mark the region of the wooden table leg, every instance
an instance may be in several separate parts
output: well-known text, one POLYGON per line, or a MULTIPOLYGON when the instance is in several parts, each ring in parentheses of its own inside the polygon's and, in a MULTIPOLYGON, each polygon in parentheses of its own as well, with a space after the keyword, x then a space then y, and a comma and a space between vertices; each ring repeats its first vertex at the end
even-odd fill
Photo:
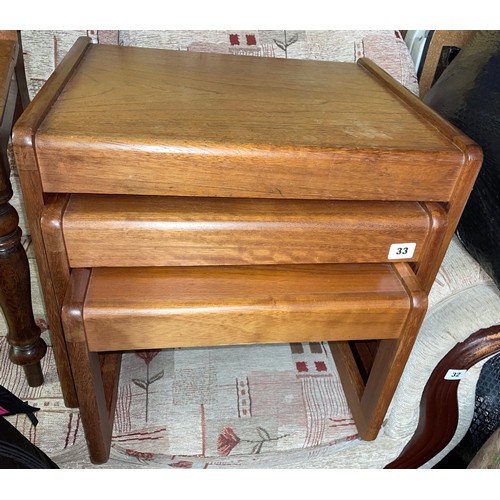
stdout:
MULTIPOLYGON (((40 361, 46 353, 47 346, 40 336, 41 332, 35 321, 32 306, 31 286, 29 265, 26 253, 21 243, 21 237, 22 233, 19 227, 19 216, 14 207, 9 203, 13 195, 7 151, 8 143, 14 121, 24 108, 28 100, 22 86, 19 90, 17 78, 12 80, 4 109, 0 110, 0 257, 0 306, 4 314, 8 328, 7 340, 10 346, 9 357, 12 362, 23 366, 28 384, 34 387, 41 385, 44 381, 40 361)), ((18 64, 22 58, 19 50, 18 64)))
POLYGON ((422 466, 439 453, 452 439, 456 431, 459 416, 458 409, 457 392, 459 383, 459 379, 444 379, 449 371, 467 370, 480 361, 500 351, 500 324, 477 331, 462 342, 457 344, 441 361, 433 371, 425 387, 421 400, 419 422, 416 430, 412 438, 397 458, 384 468, 391 469, 413 469, 422 466))
POLYGON ((0 175, 0 305, 3 311, 8 327, 7 341, 10 345, 9 357, 14 364, 23 365, 29 386, 37 386, 43 384, 43 378, 40 361, 46 353, 46 344, 40 337, 41 331, 35 322, 32 308, 30 275, 28 260, 24 249, 21 243, 21 231, 18 225, 19 218, 15 209, 8 203, 12 196, 12 191, 9 179, 5 176, 6 170, 2 164, 0 175))

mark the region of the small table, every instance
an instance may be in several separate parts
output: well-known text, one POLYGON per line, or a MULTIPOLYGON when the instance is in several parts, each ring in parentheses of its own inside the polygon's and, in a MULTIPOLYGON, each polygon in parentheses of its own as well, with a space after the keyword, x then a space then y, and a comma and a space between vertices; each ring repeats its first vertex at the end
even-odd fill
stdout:
POLYGON ((12 362, 23 367, 29 385, 35 387, 43 384, 43 376, 40 361, 46 353, 46 344, 40 337, 40 328, 36 325, 32 308, 30 274, 28 260, 21 242, 21 230, 18 225, 19 219, 16 209, 9 203, 13 194, 10 178, 10 168, 7 151, 13 123, 27 105, 29 100, 26 84, 23 72, 22 57, 16 37, 16 32, 10 32, 13 36, 12 40, 0 40, 0 248, 0 304, 8 326, 7 340, 10 345, 9 357, 12 362))
POLYGON ((375 439, 425 314, 427 296, 480 167, 481 149, 366 58, 356 64, 259 58, 126 47, 92 45, 86 37, 77 42, 16 125, 14 145, 52 332, 60 348, 56 354, 63 387, 76 393, 94 462, 107 460, 122 350, 246 343, 328 341, 361 438, 375 439))

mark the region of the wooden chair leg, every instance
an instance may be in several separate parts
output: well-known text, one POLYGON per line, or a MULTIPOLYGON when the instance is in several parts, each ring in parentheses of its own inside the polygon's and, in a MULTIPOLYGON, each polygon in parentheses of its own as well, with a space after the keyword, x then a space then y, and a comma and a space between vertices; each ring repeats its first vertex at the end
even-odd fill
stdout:
MULTIPOLYGON (((88 446, 91 461, 97 464, 105 462, 109 459, 116 397, 118 383, 119 363, 113 363, 114 369, 112 374, 106 373, 106 378, 113 380, 112 387, 103 377, 101 363, 104 358, 97 353, 88 350, 83 319, 83 304, 88 283, 90 271, 85 269, 74 270, 62 311, 62 321, 67 344, 68 352, 78 398, 81 418, 88 446)), ((103 368, 107 369, 109 365, 105 364, 103 368)))
MULTIPOLYGON (((9 82, 7 95, 2 91, 3 107, 0 111, 0 306, 4 314, 8 327, 7 340, 10 346, 9 357, 14 364, 23 366, 28 385, 34 387, 42 385, 44 380, 40 361, 44 357, 47 348, 33 315, 29 263, 24 249, 21 243, 21 233, 18 213, 10 203, 13 193, 10 178, 10 168, 7 150, 13 124, 29 101, 29 95, 18 86, 18 79, 22 77, 23 68, 17 69, 22 62, 21 48, 17 48, 17 62, 14 70, 16 77, 9 82)), ((16 31, 9 31, 7 39, 15 41, 16 31)), ((16 47, 11 44, 7 46, 16 47)))
POLYGON ((44 381, 41 365, 41 360, 45 355, 47 346, 40 336, 41 332, 35 321, 32 308, 31 295, 31 286, 28 260, 20 239, 21 232, 17 225, 17 213, 11 205, 5 202, 4 191, 0 189, 0 304, 8 326, 7 340, 10 346, 9 353, 9 359, 14 363, 23 367, 28 385, 34 387, 42 385, 44 381))
POLYGON ((15 121, 17 120, 24 109, 26 109, 30 102, 30 98, 26 75, 23 52, 21 32, 19 30, 17 33, 17 39, 19 48, 18 55, 15 67, 15 75, 18 88, 18 104, 14 120, 15 121))

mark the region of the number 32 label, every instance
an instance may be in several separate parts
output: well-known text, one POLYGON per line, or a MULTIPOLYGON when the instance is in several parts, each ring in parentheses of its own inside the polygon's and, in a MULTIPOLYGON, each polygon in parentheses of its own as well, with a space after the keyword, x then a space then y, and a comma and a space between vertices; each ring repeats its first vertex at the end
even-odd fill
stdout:
POLYGON ((408 259, 412 258, 416 247, 416 243, 397 243, 391 245, 389 250, 388 259, 408 259))
POLYGON ((465 375, 467 371, 468 370, 462 369, 451 369, 446 372, 444 379, 449 380, 457 380, 462 379, 465 375))

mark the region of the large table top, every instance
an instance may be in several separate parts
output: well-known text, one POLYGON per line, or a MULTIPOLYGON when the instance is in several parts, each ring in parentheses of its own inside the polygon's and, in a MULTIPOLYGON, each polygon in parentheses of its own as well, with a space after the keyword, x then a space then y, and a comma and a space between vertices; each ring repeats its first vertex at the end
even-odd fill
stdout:
MULTIPOLYGON (((35 137, 37 164, 44 190, 48 192, 308 199, 431 201, 449 201, 466 156, 424 104, 379 68, 365 60, 357 64, 336 62, 267 58, 145 48, 97 45, 80 38, 69 57, 48 81, 42 93, 54 97, 37 99, 33 109, 42 110, 36 119, 27 114, 26 123, 37 121, 36 129, 20 127, 22 133, 35 137)), ((18 142, 31 142, 30 136, 18 142)))
POLYGON ((402 101, 356 64, 305 60, 293 60, 100 45, 93 44, 39 130, 42 137, 79 137, 113 143, 141 142, 166 147, 228 145, 255 148, 279 147, 302 150, 312 148, 354 148, 450 151, 450 144, 427 123, 410 111, 402 101))

